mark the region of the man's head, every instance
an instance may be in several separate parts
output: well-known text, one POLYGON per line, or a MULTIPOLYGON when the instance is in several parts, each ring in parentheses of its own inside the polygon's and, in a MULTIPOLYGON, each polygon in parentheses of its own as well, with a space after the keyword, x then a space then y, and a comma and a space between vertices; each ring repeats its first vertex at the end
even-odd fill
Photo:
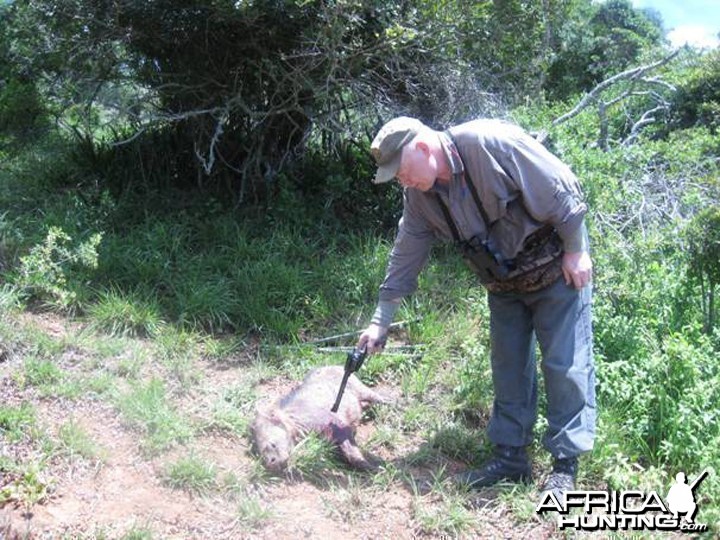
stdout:
POLYGON ((431 188, 438 174, 439 161, 438 157, 442 151, 439 145, 439 140, 436 133, 416 119, 407 117, 398 117, 385 124, 380 130, 371 144, 371 151, 378 166, 378 170, 374 179, 374 183, 382 183, 397 178, 403 186, 416 188, 425 191, 431 188))

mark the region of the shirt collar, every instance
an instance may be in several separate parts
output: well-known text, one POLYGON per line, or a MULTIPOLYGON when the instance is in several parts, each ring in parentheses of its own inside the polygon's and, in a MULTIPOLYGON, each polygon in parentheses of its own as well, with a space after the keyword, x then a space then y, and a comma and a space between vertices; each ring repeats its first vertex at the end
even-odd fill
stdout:
POLYGON ((464 171, 464 165, 457 148, 449 134, 443 131, 438 133, 442 148, 450 166, 453 180, 459 180, 462 178, 464 171))

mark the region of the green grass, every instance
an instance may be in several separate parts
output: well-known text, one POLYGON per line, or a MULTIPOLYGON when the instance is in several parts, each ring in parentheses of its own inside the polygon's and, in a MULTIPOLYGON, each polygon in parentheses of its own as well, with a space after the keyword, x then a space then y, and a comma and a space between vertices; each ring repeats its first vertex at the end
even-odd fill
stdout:
POLYGON ((120 538, 122 540, 153 540, 154 537, 152 529, 148 526, 133 526, 132 528, 123 534, 120 538))
POLYGON ((48 386, 56 384, 62 381, 66 374, 51 360, 45 360, 30 358, 25 361, 24 381, 28 384, 34 386, 48 386))
POLYGON ((0 313, 5 313, 17 311, 23 306, 22 297, 21 293, 18 288, 8 283, 4 283, 0 285, 0 313))
POLYGON ((291 456, 287 468, 287 475, 292 478, 307 479, 317 481, 322 481, 324 473, 343 467, 337 453, 335 445, 320 435, 315 433, 310 433, 299 442, 291 456))
POLYGON ((160 313, 160 308, 150 294, 134 291, 126 293, 114 288, 100 292, 97 299, 88 309, 88 315, 92 321, 92 327, 99 329, 116 336, 140 336, 145 337, 155 335, 159 332, 163 324, 160 313))
POLYGON ((147 525, 133 525, 122 533, 117 532, 117 527, 96 527, 91 531, 86 531, 82 533, 72 532, 74 533, 65 533, 58 537, 61 540, 153 540, 153 538, 157 538, 154 534, 151 526, 147 525))
POLYGON ((175 410, 166 395, 165 385, 159 379, 153 379, 145 383, 136 383, 130 391, 119 396, 116 403, 123 416, 129 423, 140 431, 144 437, 143 448, 150 453, 155 453, 163 451, 178 443, 189 440, 193 433, 193 428, 187 420, 175 410))
POLYGON ((0 404, 0 446, 3 450, 0 454, 0 508, 6 503, 16 504, 24 508, 30 508, 35 504, 45 500, 51 492, 54 481, 46 472, 47 463, 55 453, 55 447, 38 421, 36 407, 29 401, 18 405, 0 404), (30 453, 24 452, 16 453, 15 449, 31 449, 30 453))
POLYGON ((349 525, 357 525, 371 518, 374 503, 378 496, 377 491, 369 487, 365 482, 359 481, 351 475, 344 484, 333 486, 331 492, 322 498, 325 514, 336 521, 349 525))
POLYGON ((164 482, 169 486, 175 489, 182 489, 197 494, 204 494, 215 488, 217 484, 216 479, 217 473, 214 465, 207 462, 195 455, 191 454, 167 466, 164 472, 164 482))
POLYGON ((476 524, 478 518, 474 511, 467 508, 466 496, 460 493, 448 482, 442 482, 442 470, 431 479, 428 486, 420 487, 412 477, 409 482, 413 492, 413 498, 411 506, 411 515, 415 524, 415 529, 421 534, 433 536, 451 535, 455 537, 467 535, 476 524))
POLYGON ((52 483, 42 465, 34 462, 30 463, 15 464, 0 460, 0 471, 3 475, 5 481, 0 486, 0 505, 10 501, 28 508, 47 499, 51 491, 52 483))
POLYGON ((261 527, 270 521, 274 518, 274 513, 271 507, 262 502, 257 495, 247 494, 239 502, 237 508, 237 519, 238 525, 244 529, 249 529, 253 530, 261 527))
POLYGON ((33 405, 29 403, 24 403, 19 406, 9 406, 0 404, 0 436, 8 442, 16 442, 21 440, 36 427, 36 411, 33 405))
POLYGON ((211 412, 211 417, 208 428, 226 430, 240 436, 244 436, 254 413, 254 405, 257 399, 257 395, 251 380, 246 380, 240 384, 224 389, 213 402, 211 412))
POLYGON ((99 448, 90 435, 78 424, 76 420, 72 419, 60 426, 58 433, 58 448, 60 453, 70 458, 80 458, 88 460, 94 460, 99 458, 104 453, 103 449, 99 448))
POLYGON ((47 360, 30 357, 24 361, 24 373, 16 375, 18 380, 22 385, 29 385, 37 388, 41 395, 46 396, 64 397, 70 399, 76 399, 86 391, 83 381, 78 379, 71 374, 57 366, 54 360, 47 360))
POLYGON ((202 338, 198 333, 173 326, 165 326, 154 336, 155 356, 169 371, 172 376, 185 388, 191 386, 196 382, 198 376, 194 367, 197 360, 202 356, 202 338))

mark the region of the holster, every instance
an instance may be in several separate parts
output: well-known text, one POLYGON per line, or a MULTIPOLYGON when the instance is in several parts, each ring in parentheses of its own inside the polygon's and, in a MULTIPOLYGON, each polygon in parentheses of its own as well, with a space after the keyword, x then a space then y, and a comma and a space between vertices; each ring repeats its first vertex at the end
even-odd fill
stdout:
POLYGON ((486 242, 482 241, 477 235, 467 240, 458 242, 457 245, 465 263, 483 282, 506 279, 510 272, 510 268, 505 265, 499 257, 492 252, 486 242))

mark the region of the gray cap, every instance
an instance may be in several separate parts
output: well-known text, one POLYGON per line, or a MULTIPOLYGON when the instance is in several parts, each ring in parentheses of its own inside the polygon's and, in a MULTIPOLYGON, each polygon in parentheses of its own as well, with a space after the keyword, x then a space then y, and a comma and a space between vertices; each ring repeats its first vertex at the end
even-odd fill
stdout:
POLYGON ((423 123, 416 119, 408 117, 398 117, 386 123, 380 130, 371 144, 371 152, 378 166, 377 172, 373 182, 377 184, 389 181, 395 177, 400 166, 402 148, 418 134, 425 127, 423 123))

